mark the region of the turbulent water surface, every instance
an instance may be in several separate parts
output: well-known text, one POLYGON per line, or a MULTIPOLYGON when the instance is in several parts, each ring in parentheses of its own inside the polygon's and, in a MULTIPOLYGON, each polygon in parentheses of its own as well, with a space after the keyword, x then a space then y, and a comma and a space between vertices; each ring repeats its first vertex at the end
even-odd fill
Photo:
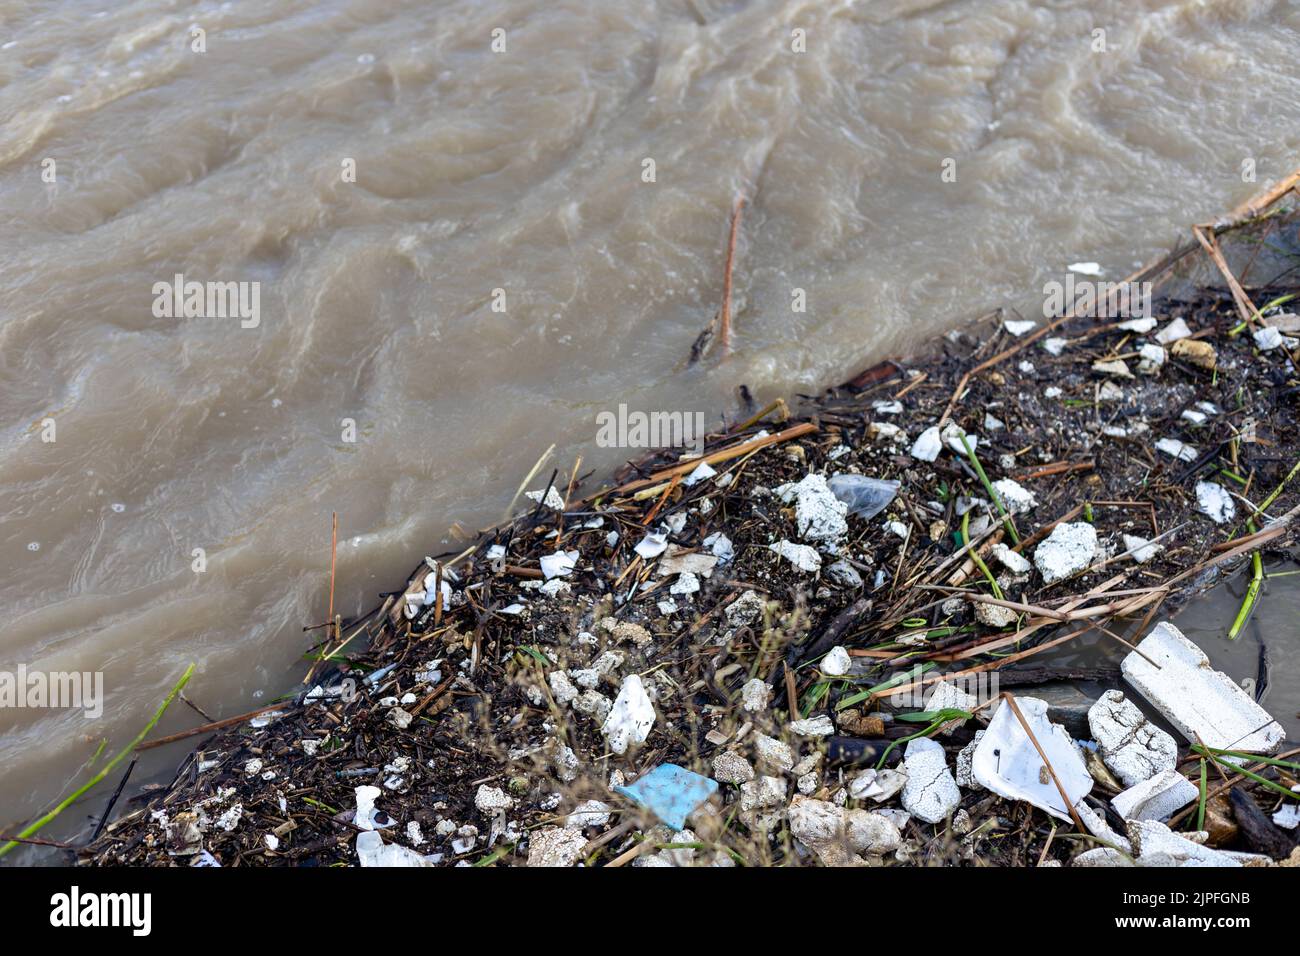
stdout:
MULTIPOLYGON (((996 305, 1042 309, 1032 290, 1076 260, 1097 260, 1113 278, 1287 171, 1300 155, 1300 7, 1280 0, 734 0, 343 0, 218 3, 0 0, 0 669, 95 670, 105 675, 103 719, 63 710, 0 710, 0 830, 48 805, 106 737, 112 752, 139 729, 189 661, 199 666, 188 696, 212 716, 238 712, 293 688, 303 672, 304 626, 326 616, 331 512, 339 512, 338 607, 350 615, 398 584, 416 560, 499 518, 524 474, 553 441, 552 467, 606 467, 631 452, 594 447, 596 413, 618 407, 702 412, 716 422, 745 382, 760 400, 816 388, 996 305), (735 344, 729 359, 687 368, 683 359, 720 300, 729 208, 737 194, 748 197, 737 254, 735 344), (257 318, 186 316, 154 291, 180 273, 186 281, 257 283, 257 318)), ((170 731, 200 719, 178 704, 160 728, 170 731)))

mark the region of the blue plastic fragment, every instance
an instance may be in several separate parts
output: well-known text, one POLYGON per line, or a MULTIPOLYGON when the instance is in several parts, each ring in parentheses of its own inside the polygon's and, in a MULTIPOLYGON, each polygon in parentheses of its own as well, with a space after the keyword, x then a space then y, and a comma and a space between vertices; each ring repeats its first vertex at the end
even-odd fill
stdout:
POLYGON ((649 810, 663 822, 675 830, 684 830, 689 815, 719 789, 718 782, 674 764, 661 764, 631 784, 614 788, 616 792, 627 797, 639 805, 649 810))

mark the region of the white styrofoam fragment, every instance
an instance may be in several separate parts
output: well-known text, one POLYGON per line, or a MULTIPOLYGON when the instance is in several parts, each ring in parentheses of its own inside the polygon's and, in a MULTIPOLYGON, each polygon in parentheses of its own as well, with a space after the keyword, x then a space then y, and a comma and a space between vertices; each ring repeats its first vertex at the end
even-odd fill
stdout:
POLYGON ((1169 622, 1160 622, 1121 662, 1123 677, 1191 742, 1202 741, 1207 747, 1255 753, 1272 753, 1280 747, 1285 737, 1284 729, 1228 675, 1212 668, 1205 653, 1169 622))
POLYGON ((942 746, 929 738, 919 737, 909 742, 905 752, 904 767, 907 777, 901 800, 903 807, 914 816, 929 823, 936 823, 944 819, 958 807, 961 797, 960 792, 947 765, 945 752, 942 746))
POLYGON ((1047 720, 1047 702, 1037 698, 1017 697, 1016 703, 1047 758, 1069 802, 1065 801, 1042 758, 1007 701, 1000 702, 989 725, 974 752, 971 764, 972 777, 987 789, 1010 799, 1026 801, 1063 820, 1070 820, 1069 807, 1076 804, 1091 791, 1094 782, 1077 747, 1064 727, 1047 720))
POLYGON ((1088 722, 1091 733, 1098 745, 1103 762, 1126 787, 1132 787, 1156 775, 1176 768, 1178 751, 1176 741, 1167 733, 1150 722, 1141 711, 1118 690, 1109 690, 1088 711, 1088 722))
POLYGON ((1115 796, 1110 803, 1124 820, 1166 820, 1179 810, 1199 797, 1199 789, 1175 770, 1166 770, 1135 785, 1115 796))

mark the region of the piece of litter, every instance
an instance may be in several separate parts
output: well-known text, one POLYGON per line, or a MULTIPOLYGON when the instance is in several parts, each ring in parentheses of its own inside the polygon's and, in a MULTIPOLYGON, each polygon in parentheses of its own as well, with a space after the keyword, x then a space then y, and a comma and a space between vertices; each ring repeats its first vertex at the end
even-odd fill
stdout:
POLYGON ((1211 372, 1217 367, 1217 354, 1213 345, 1205 341, 1188 338, 1184 338, 1174 342, 1170 349, 1170 354, 1174 357, 1211 372))
POLYGON ((543 575, 546 580, 571 574, 576 567, 580 554, 576 549, 568 551, 557 551, 549 555, 543 555, 539 562, 543 575))
POLYGON ((777 543, 769 546, 769 548, 790 562, 797 568, 808 573, 815 573, 821 570, 821 558, 815 549, 806 545, 796 544, 783 539, 777 543))
POLYGON ((1064 522, 1057 525, 1046 539, 1037 546, 1033 557, 1034 563, 1042 576, 1045 584, 1051 584, 1069 577, 1089 567, 1097 551, 1097 536, 1095 528, 1087 522, 1064 522))
POLYGON ((872 799, 879 803, 889 799, 901 791, 906 784, 907 776, 904 772, 887 769, 878 770, 873 768, 865 771, 850 783, 849 794, 854 799, 872 799))
POLYGON ((1243 864, 1231 854, 1210 848, 1173 832, 1164 824, 1155 820, 1133 820, 1128 822, 1128 834, 1139 865, 1172 867, 1191 866, 1217 866, 1238 867, 1243 864))
POLYGON ((1023 335, 1035 327, 1037 322, 1030 320, 1005 320, 1003 325, 1007 332, 1014 336, 1018 337, 1023 335))
POLYGON ((963 443, 963 437, 970 448, 971 452, 976 451, 979 443, 978 435, 967 432, 955 423, 950 422, 943 429, 941 433, 942 441, 957 455, 966 455, 966 449, 963 443))
POLYGON ((842 676, 848 673, 852 664, 852 659, 847 650, 842 646, 836 646, 823 657, 818 666, 822 673, 827 676, 842 676))
MULTIPOLYGON (((1272 819, 1274 824, 1284 829, 1293 830, 1300 826, 1300 803, 1292 801, 1285 804, 1274 813, 1272 819)), ((1293 792, 1300 793, 1300 786, 1291 787, 1293 792)))
POLYGON ((529 851, 527 861, 528 867, 571 867, 582 858, 582 853, 588 841, 582 831, 565 827, 546 827, 533 832, 529 837, 529 851))
POLYGON ((936 460, 942 448, 942 442, 940 436, 940 429, 936 426, 931 426, 923 431, 913 444, 910 451, 911 457, 923 461, 932 462, 936 460))
POLYGON ((667 535, 660 533, 649 533, 635 547, 634 551, 645 560, 649 561, 657 557, 667 549, 667 535))
POLYGON ((718 560, 718 564, 727 565, 734 557, 734 548, 731 540, 721 532, 715 532, 703 539, 703 544, 718 560))
POLYGON ((745 758, 734 751, 727 750, 718 753, 713 757, 712 766, 714 778, 719 782, 724 783, 741 784, 753 780, 755 775, 753 768, 745 758))
POLYGON ((1067 269, 1072 272, 1093 277, 1101 277, 1105 274, 1102 268, 1097 262, 1078 262, 1067 265, 1067 269))
POLYGON ((936 741, 919 736, 907 743, 903 767, 908 777, 903 788, 901 801, 904 808, 914 816, 929 823, 938 823, 954 811, 960 803, 961 795, 947 763, 944 748, 936 741))
POLYGON ((1117 813, 1125 820, 1166 820, 1179 810, 1199 798, 1199 789, 1175 770, 1166 770, 1134 785, 1114 797, 1111 802, 1117 813))
POLYGON ((1012 550, 1005 543, 997 543, 991 550, 992 557, 1014 574, 1024 574, 1029 572, 1032 567, 1031 563, 1020 554, 1012 550))
POLYGON ((822 864, 829 867, 849 866, 862 863, 861 853, 877 855, 895 852, 903 840, 895 823, 881 813, 859 809, 849 810, 826 801, 796 795, 789 808, 790 833, 801 843, 813 852, 822 864))
POLYGON ((993 486, 1007 511, 1014 516, 1033 509, 1037 504, 1036 496, 1031 492, 1012 479, 1005 478, 994 481, 993 486))
POLYGON ((797 735, 811 737, 832 736, 835 732, 835 726, 830 717, 825 715, 820 715, 816 717, 793 721, 789 725, 790 731, 797 735))
POLYGON ((670 587, 670 594, 684 596, 696 593, 700 590, 700 585, 697 577, 693 572, 685 571, 679 575, 677 580, 670 587))
POLYGON ((1091 367, 1093 371, 1101 375, 1129 379, 1135 378, 1124 360, 1116 359, 1094 362, 1091 367))
POLYGON ((806 541, 821 542, 832 542, 846 534, 848 529, 845 518, 848 508, 833 492, 825 477, 819 474, 810 473, 797 483, 784 484, 774 491, 783 502, 795 502, 796 525, 800 538, 806 541))
POLYGON ((1177 439, 1169 438, 1161 438, 1154 443, 1157 450, 1178 460, 1190 462, 1196 459, 1198 452, 1196 448, 1177 439))
POLYGON ((973 778, 986 788, 1009 799, 1026 801, 1063 820, 1071 820, 1069 810, 1091 791, 1094 782, 1069 734, 1061 725, 1050 722, 1047 717, 1047 702, 1037 698, 1019 697, 1015 701, 1056 776, 1056 782, 1008 701, 1001 701, 972 757, 971 770, 973 778))
POLYGON ((1139 334, 1146 334, 1156 328, 1158 321, 1154 318, 1138 318, 1127 320, 1118 324, 1118 329, 1133 332, 1139 334))
POLYGON ((543 502, 543 491, 532 491, 526 492, 526 496, 535 502, 541 503, 546 507, 554 510, 562 511, 564 507, 564 500, 559 494, 553 485, 547 488, 545 492, 545 499, 543 502))
POLYGON ((828 482, 829 488, 836 498, 846 506, 848 513, 863 519, 870 519, 885 509, 895 499, 900 483, 895 480, 883 480, 855 474, 834 475, 828 482))
POLYGON ((718 783, 714 780, 673 764, 660 764, 631 784, 614 788, 616 792, 625 796, 651 812, 660 820, 675 830, 683 830, 691 813, 720 789, 718 783))
POLYGON ((1175 319, 1154 335, 1157 341, 1163 345, 1170 345, 1175 342, 1190 336, 1192 332, 1183 319, 1180 317, 1175 319))
POLYGON ((720 559, 715 555, 688 551, 675 545, 670 545, 669 549, 660 559, 656 567, 657 576, 664 577, 676 574, 690 574, 709 578, 720 559))
POLYGON ((1235 503, 1224 487, 1213 481, 1198 481, 1195 486, 1195 492, 1197 499, 1198 510, 1210 517, 1215 523, 1222 524, 1232 521, 1235 515, 1235 503))
POLYGON ((1159 551, 1163 550, 1163 544, 1154 543, 1147 539, 1125 533, 1122 537, 1125 551, 1130 553, 1130 555, 1137 564, 1145 563, 1153 558, 1159 551))
POLYGON ((610 749, 617 754, 624 754, 630 746, 636 747, 644 743, 655 721, 655 711, 639 675, 633 674, 625 678, 612 707, 602 724, 601 731, 606 738, 610 749))
POLYGON ((426 857, 399 844, 385 844, 379 833, 372 831, 365 831, 357 835, 356 846, 359 865, 363 867, 403 867, 407 868, 428 867, 435 865, 434 859, 426 857))
POLYGON ((355 787, 356 808, 354 814, 353 823, 364 832, 392 825, 386 814, 375 810, 374 804, 376 799, 383 794, 379 787, 369 785, 355 787))
POLYGON ((752 713, 760 712, 767 708, 771 692, 770 687, 760 678, 752 678, 742 686, 741 695, 742 705, 745 710, 752 713))
POLYGON ((702 461, 687 477, 682 480, 682 484, 688 487, 692 487, 699 482, 716 476, 717 472, 706 462, 702 461))
POLYGON ((1212 668, 1204 652, 1169 622, 1161 622, 1121 662, 1122 675, 1191 743, 1203 742, 1207 747, 1253 753, 1272 753, 1280 747, 1285 737, 1284 729, 1228 675, 1212 668))
POLYGON ((1152 344, 1145 344, 1139 350, 1139 356, 1138 373, 1148 375, 1156 375, 1164 365, 1166 357, 1165 350, 1160 345, 1152 344))
POLYGON ((577 806, 565 819, 565 826, 581 829, 588 827, 605 825, 610 820, 611 810, 609 805, 597 800, 587 800, 577 806))

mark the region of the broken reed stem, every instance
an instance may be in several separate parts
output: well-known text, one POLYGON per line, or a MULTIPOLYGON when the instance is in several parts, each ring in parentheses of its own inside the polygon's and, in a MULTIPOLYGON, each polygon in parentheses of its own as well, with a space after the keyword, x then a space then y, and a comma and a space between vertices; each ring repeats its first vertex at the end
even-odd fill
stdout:
POLYGON ((785 400, 781 398, 777 398, 742 424, 731 430, 735 433, 742 432, 760 421, 768 415, 778 410, 782 412, 780 420, 784 421, 788 419, 789 415, 785 400))
POLYGON ((969 519, 970 513, 969 509, 963 517, 962 526, 962 537, 967 549, 970 558, 991 586, 995 598, 1003 601, 1004 595, 996 580, 981 557, 971 544, 969 537, 969 519))
POLYGON ((1020 545, 1020 539, 1009 514, 1003 504, 1000 496, 988 478, 978 458, 970 445, 963 430, 960 436, 962 444, 969 459, 985 489, 990 495, 999 512, 1003 517, 1003 525, 1016 544, 1020 545))
POLYGON ((644 479, 639 479, 594 495, 593 499, 647 488, 678 475, 687 475, 701 464, 715 465, 771 445, 788 441, 819 430, 813 422, 803 422, 778 433, 760 438, 754 438, 722 449, 700 458, 696 458, 661 470, 644 479))
POLYGON ((1083 825, 1071 801, 1040 744, 1019 708, 1012 694, 1006 693, 1004 698, 1042 760, 1051 778, 1062 798, 1075 825, 1081 833, 1089 832, 1083 825))
MULTIPOLYGON (((1257 602, 1263 579, 1263 570, 1261 552, 1257 550, 1251 554, 1252 568, 1252 576, 1241 605, 1228 632, 1229 639, 1233 640, 1237 639, 1248 620, 1257 602)), ((1253 534, 1255 530, 1253 520, 1247 522, 1247 526, 1253 534)))
POLYGON ((742 196, 738 196, 733 206, 724 275, 723 292, 721 309, 720 344, 723 356, 727 355, 730 345, 731 305, 734 259, 741 213, 745 200, 742 196))
POLYGON ((1278 183, 1261 191, 1238 206, 1225 218, 1203 228, 1212 229, 1216 234, 1232 229, 1248 220, 1257 218, 1282 199, 1293 189, 1300 185, 1300 167, 1278 183))
POLYGON ((513 514, 514 507, 518 499, 539 471, 556 447, 553 442, 542 454, 529 471, 521 482, 506 509, 503 516, 503 522, 513 514))
POLYGON ((1204 823, 1207 803, 1208 779, 1207 763, 1206 759, 1201 759, 1199 771, 1199 798, 1197 808, 1197 816, 1195 830, 1199 832, 1204 829, 1204 823))
POLYGON ((337 536, 338 526, 338 519, 337 512, 332 512, 331 562, 328 620, 334 621, 334 602, 336 571, 337 536))
POLYGON ((266 713, 287 708, 284 702, 267 705, 248 712, 211 722, 137 745, 134 749, 139 752, 157 748, 167 744, 212 731, 216 731, 249 720, 266 713))
MULTIPOLYGON (((42 829, 86 793, 108 776, 119 763, 133 752, 159 721, 171 704, 189 681, 195 669, 195 665, 191 663, 144 728, 130 743, 110 760, 89 780, 44 815, 17 834, 17 839, 26 840, 42 829)), ((12 838, 0 847, 0 858, 20 844, 12 838)))
POLYGON ((1231 271, 1218 246, 1212 230, 1203 231, 1200 226, 1193 226, 1192 230, 1195 237, 1220 271, 1228 285, 1236 306, 1244 321, 1248 323, 1253 323, 1261 319, 1260 313, 1231 271))
MULTIPOLYGON (((337 512, 332 512, 332 519, 330 578, 328 616, 326 625, 333 636, 326 638, 325 644, 327 647, 331 639, 336 642, 341 641, 341 620, 335 616, 334 611, 338 519, 337 512)), ((312 663, 302 681, 304 685, 311 682, 321 661, 317 660, 312 663)))

